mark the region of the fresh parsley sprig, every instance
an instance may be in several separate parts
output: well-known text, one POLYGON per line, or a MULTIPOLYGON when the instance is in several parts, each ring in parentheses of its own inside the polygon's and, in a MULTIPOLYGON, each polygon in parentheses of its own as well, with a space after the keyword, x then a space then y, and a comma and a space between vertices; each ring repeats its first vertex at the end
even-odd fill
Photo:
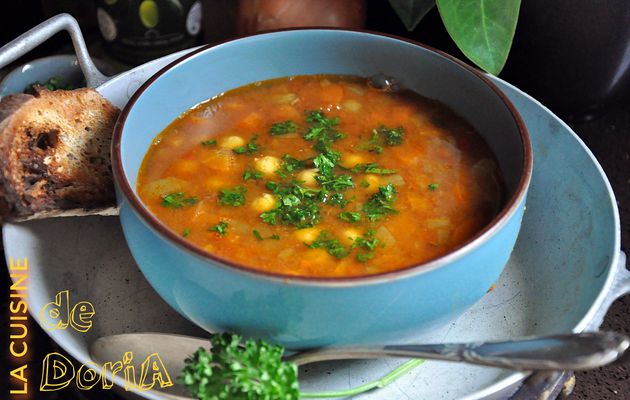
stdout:
POLYGON ((262 341, 247 340, 242 344, 240 335, 232 334, 218 334, 212 336, 210 340, 211 345, 210 351, 200 348, 190 357, 185 360, 185 366, 178 380, 189 389, 192 395, 201 400, 214 400, 223 399, 240 400, 263 399, 275 399, 298 400, 300 396, 296 365, 282 360, 283 348, 279 346, 274 346, 262 341))
POLYGON ((244 400, 269 399, 296 400, 300 398, 326 398, 349 397, 386 386, 425 361, 420 359, 413 359, 401 365, 383 377, 356 387, 345 390, 320 393, 305 393, 299 391, 298 372, 296 364, 282 360, 283 350, 281 346, 269 344, 261 340, 255 341, 250 339, 243 343, 240 335, 224 333, 210 336, 210 350, 200 348, 192 355, 185 359, 183 368, 177 380, 187 388, 190 393, 199 400, 217 400, 221 399, 244 400))

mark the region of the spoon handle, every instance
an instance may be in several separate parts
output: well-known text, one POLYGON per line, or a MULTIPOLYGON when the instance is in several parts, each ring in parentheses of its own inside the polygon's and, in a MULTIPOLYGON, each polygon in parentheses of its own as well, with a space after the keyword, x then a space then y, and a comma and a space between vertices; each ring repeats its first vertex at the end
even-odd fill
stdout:
POLYGON ((582 370, 596 368, 617 360, 630 346, 630 337, 613 332, 586 332, 577 334, 564 334, 500 342, 412 345, 398 345, 355 347, 332 347, 299 353, 287 359, 299 365, 328 360, 357 359, 392 357, 417 358, 463 362, 472 364, 520 370, 582 370))

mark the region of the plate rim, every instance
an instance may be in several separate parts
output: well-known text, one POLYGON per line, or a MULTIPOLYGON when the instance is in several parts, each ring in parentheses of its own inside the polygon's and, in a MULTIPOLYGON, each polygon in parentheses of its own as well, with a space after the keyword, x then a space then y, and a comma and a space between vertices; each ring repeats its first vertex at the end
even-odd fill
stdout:
MULTIPOLYGON (((611 208, 613 212, 614 240, 608 267, 607 277, 593 302, 588 310, 571 331, 575 333, 581 332, 588 328, 594 317, 604 304, 606 298, 611 290, 619 264, 621 232, 620 217, 615 195, 607 175, 594 155, 579 136, 575 133, 571 127, 540 102, 515 86, 497 77, 486 74, 503 92, 505 86, 532 103, 552 119, 559 123, 563 129, 567 131, 586 154, 597 170, 607 190, 611 208)), ((514 371, 513 373, 476 392, 461 397, 457 400, 478 400, 490 396, 496 395, 514 386, 532 373, 514 371)), ((50 338, 81 364, 85 364, 92 361, 88 352, 83 353, 79 347, 71 346, 53 331, 48 330, 34 314, 34 310, 31 306, 31 296, 29 296, 28 305, 31 316, 50 338)), ((112 80, 122 79, 126 74, 131 74, 150 64, 155 65, 165 63, 195 49, 189 49, 163 57, 131 70, 116 77, 112 80)), ((8 267, 9 255, 7 251, 8 243, 8 234, 14 226, 20 226, 19 223, 6 223, 2 225, 3 241, 3 247, 5 251, 5 261, 8 267)), ((153 390, 145 391, 132 390, 128 392, 152 400, 158 400, 164 397, 164 394, 153 390)), ((113 382, 117 385, 116 390, 123 391, 124 381, 120 376, 114 376, 113 382)))

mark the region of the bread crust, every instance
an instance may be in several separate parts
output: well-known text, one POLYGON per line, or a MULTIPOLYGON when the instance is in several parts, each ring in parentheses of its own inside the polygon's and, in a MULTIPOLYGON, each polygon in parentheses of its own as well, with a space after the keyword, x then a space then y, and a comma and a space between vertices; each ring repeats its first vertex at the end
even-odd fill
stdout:
POLYGON ((110 159, 111 133, 120 111, 93 89, 79 89, 70 91, 52 91, 40 90, 34 95, 10 95, 0 99, 0 206, 0 216, 5 222, 57 216, 96 214, 105 211, 110 212, 115 205, 115 198, 110 159))

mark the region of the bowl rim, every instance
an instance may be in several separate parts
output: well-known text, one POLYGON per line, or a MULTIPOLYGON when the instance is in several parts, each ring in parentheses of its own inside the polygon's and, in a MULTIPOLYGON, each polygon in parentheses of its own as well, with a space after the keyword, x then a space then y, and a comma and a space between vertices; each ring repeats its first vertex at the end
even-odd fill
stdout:
POLYGON ((366 30, 324 27, 305 27, 267 31, 238 37, 202 46, 172 61, 150 77, 135 92, 123 108, 113 130, 111 152, 114 180, 123 196, 143 223, 166 240, 201 260, 214 262, 207 267, 220 267, 254 277, 285 283, 330 287, 341 286, 353 286, 383 283, 428 273, 450 264, 479 247, 503 227, 517 211, 521 203, 525 198, 531 181, 533 169, 533 150, 527 128, 516 108, 502 91, 481 71, 442 51, 416 41, 394 35, 366 30), (125 174, 122 159, 122 136, 127 118, 136 102, 151 85, 164 74, 190 58, 224 45, 256 37, 288 34, 305 31, 326 31, 367 35, 396 40, 420 47, 438 55, 455 64, 490 88, 508 110, 514 120, 520 137, 523 150, 523 162, 519 181, 514 192, 495 217, 473 236, 446 254, 421 263, 416 263, 391 271, 361 276, 337 277, 314 277, 284 274, 260 270, 208 252, 184 239, 160 220, 147 208, 131 186, 125 174))
MULTIPOLYGON (((29 70, 41 70, 43 74, 51 78, 55 77, 55 73, 50 73, 47 63, 54 62, 58 66, 63 66, 66 73, 70 72, 74 73, 78 73, 85 79, 83 72, 78 62, 78 57, 74 53, 70 54, 56 54, 29 60, 14 67, 4 76, 0 80, 0 97, 21 92, 10 92, 4 93, 7 87, 15 81, 22 81, 24 70, 27 66, 29 70)), ((111 65, 101 58, 95 57, 90 57, 99 70, 112 74, 112 77, 116 75, 115 69, 111 65)))

